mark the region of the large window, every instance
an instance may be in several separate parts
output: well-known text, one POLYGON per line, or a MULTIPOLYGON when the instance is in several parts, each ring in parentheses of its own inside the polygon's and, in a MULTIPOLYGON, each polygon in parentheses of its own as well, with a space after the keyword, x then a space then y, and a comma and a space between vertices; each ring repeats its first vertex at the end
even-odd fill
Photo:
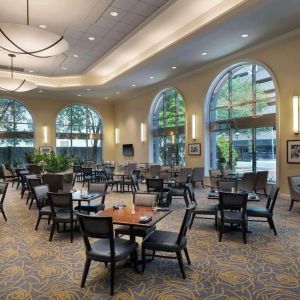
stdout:
POLYGON ((227 71, 219 80, 215 86, 211 96, 209 112, 210 148, 210 164, 212 168, 225 167, 230 167, 241 173, 249 171, 269 170, 269 180, 276 181, 276 93, 274 83, 269 73, 262 66, 255 64, 241 64, 227 71))
POLYGON ((76 104, 65 108, 59 112, 56 121, 56 150, 58 154, 63 152, 74 158, 77 163, 88 161, 100 162, 102 159, 102 121, 98 114, 92 109, 84 105, 76 104))
POLYGON ((154 162, 160 164, 185 165, 185 106, 183 98, 177 90, 173 89, 168 89, 161 92, 155 99, 155 103, 152 112, 152 125, 153 147, 154 162))
POLYGON ((4 163, 11 167, 25 164, 25 158, 24 153, 32 151, 34 144, 34 126, 32 117, 30 113, 26 107, 17 101, 5 98, 0 98, 0 163, 4 163))

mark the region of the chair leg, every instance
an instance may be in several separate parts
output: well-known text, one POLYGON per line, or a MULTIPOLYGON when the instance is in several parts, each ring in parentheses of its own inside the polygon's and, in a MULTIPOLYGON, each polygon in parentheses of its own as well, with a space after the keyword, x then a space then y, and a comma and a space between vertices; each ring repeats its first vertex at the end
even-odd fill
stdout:
POLYGON ((187 208, 189 205, 188 199, 186 194, 184 194, 184 198, 186 205, 187 208))
POLYGON ((57 223, 53 222, 51 230, 50 235, 49 241, 52 241, 54 233, 55 227, 55 225, 59 225, 57 223))
POLYGON ((113 295, 114 291, 114 283, 115 267, 115 262, 113 262, 115 261, 111 262, 111 296, 113 295))
POLYGON ((154 260, 155 256, 155 250, 153 250, 152 253, 152 260, 154 260))
POLYGON ((73 243, 73 229, 74 225, 73 227, 74 223, 72 221, 70 224, 71 229, 70 236, 71 243, 73 243))
POLYGON ((7 219, 3 209, 1 207, 1 212, 3 216, 5 221, 7 221, 7 219))
POLYGON ((39 214, 35 228, 35 230, 37 230, 41 219, 41 215, 39 214))
POLYGON ((191 221, 189 228, 190 230, 192 227, 192 225, 194 221, 195 215, 194 213, 193 213, 191 221))
POLYGON ((246 245, 247 243, 247 235, 246 237, 247 232, 246 228, 246 224, 242 224, 242 230, 243 240, 246 245))
POLYGON ((268 218, 268 222, 271 230, 272 228, 273 230, 275 235, 277 235, 277 230, 276 232, 275 225, 273 219, 274 218, 268 218))
POLYGON ((26 202, 26 204, 28 204, 31 194, 31 192, 29 191, 26 202))
POLYGON ((202 187, 203 188, 204 188, 204 184, 203 180, 201 181, 202 187))
POLYGON ((48 226, 50 223, 51 219, 51 215, 49 215, 48 220, 48 226))
POLYGON ((146 255, 145 254, 145 249, 146 248, 142 247, 142 272, 144 272, 145 268, 146 255))
POLYGON ((187 248, 185 246, 184 250, 187 261, 190 266, 191 263, 188 252, 187 248))
POLYGON ((290 212, 294 204, 294 200, 291 200, 291 204, 290 205, 289 210, 290 212))
POLYGON ((86 280, 89 270, 91 262, 91 259, 87 258, 86 259, 84 269, 82 276, 81 284, 81 288, 83 288, 85 284, 86 280))
POLYGON ((267 198, 268 196, 266 190, 266 188, 264 188, 264 193, 267 198))
POLYGON ((31 201, 29 207, 30 210, 31 208, 34 200, 35 200, 33 196, 31 199, 31 201))
POLYGON ((182 276, 183 279, 187 278, 186 277, 184 269, 183 261, 181 251, 177 251, 179 252, 176 252, 178 261, 182 276))
POLYGON ((134 268, 137 273, 138 271, 138 256, 137 249, 135 249, 134 254, 134 268))
POLYGON ((219 228, 219 242, 223 241, 222 240, 223 228, 223 224, 220 224, 218 230, 219 228))

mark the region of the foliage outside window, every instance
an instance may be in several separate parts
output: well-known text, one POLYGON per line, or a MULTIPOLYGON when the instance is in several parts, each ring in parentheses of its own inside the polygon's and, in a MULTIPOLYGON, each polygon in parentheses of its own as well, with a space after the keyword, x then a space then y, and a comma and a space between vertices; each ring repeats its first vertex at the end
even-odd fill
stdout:
POLYGON ((262 66, 255 64, 241 64, 227 71, 220 79, 217 83, 211 96, 209 113, 210 125, 210 146, 211 152, 210 163, 212 168, 222 167, 223 168, 229 167, 241 173, 250 171, 269 170, 269 180, 276 180, 276 93, 274 83, 269 73, 262 66))
POLYGON ((0 101, 0 163, 4 163, 8 166, 12 167, 22 165, 25 163, 25 153, 32 151, 34 144, 34 126, 33 119, 29 111, 24 105, 17 101, 11 99, 5 98, 1 98, 0 101))
POLYGON ((167 165, 185 165, 185 106, 183 98, 177 90, 173 89, 167 89, 160 93, 156 98, 156 102, 152 114, 152 122, 153 126, 152 130, 153 140, 153 148, 154 162, 157 163, 167 165))
POLYGON ((85 161, 93 161, 97 163, 102 160, 102 121, 97 112, 85 105, 76 104, 65 108, 58 114, 56 121, 56 150, 59 155, 63 153, 73 157, 75 163, 81 163, 85 161))

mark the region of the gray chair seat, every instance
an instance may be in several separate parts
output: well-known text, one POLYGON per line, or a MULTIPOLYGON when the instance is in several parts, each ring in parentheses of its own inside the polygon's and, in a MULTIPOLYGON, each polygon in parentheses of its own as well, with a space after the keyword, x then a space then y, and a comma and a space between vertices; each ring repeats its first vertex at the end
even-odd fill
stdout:
POLYGON ((194 211, 195 214, 200 214, 215 215, 217 210, 218 205, 208 205, 200 204, 202 205, 197 205, 197 206, 194 211))
POLYGON ((144 239, 143 243, 143 247, 151 250, 151 249, 159 251, 176 252, 180 250, 185 248, 187 244, 187 241, 186 237, 182 237, 181 244, 177 244, 178 237, 178 233, 174 232, 156 230, 151 234, 144 239))
MULTIPOLYGON (((156 228, 155 226, 150 228, 142 227, 135 226, 134 228, 133 226, 133 232, 134 236, 136 236, 144 238, 149 234, 155 230, 156 228)), ((116 236, 121 235, 130 235, 130 227, 125 225, 121 225, 116 228, 115 231, 116 236)))
MULTIPOLYGON (((238 223, 242 223, 242 213, 239 211, 224 211, 224 223, 233 223, 237 224, 238 223)), ((219 210, 218 214, 218 218, 221 218, 221 214, 219 210)))
MULTIPOLYGON (((69 220, 70 220, 70 212, 67 208, 67 210, 62 209, 64 210, 59 210, 56 214, 55 220, 58 222, 65 222, 69 220)), ((75 211, 73 213, 73 221, 76 221, 77 219, 77 215, 75 211)))
MULTIPOLYGON (((90 245, 91 246, 91 250, 87 251, 86 256, 87 254, 87 257, 93 260, 106 261, 111 261, 110 243, 110 239, 101 239, 90 245)), ((116 238, 115 240, 114 238, 115 248, 115 261, 119 261, 124 259, 132 253, 137 246, 137 243, 124 239, 116 238)))
POLYGON ((265 207, 259 206, 247 206, 247 208, 246 212, 248 216, 255 217, 266 217, 264 218, 272 217, 273 214, 265 207))
POLYGON ((51 207, 49 206, 45 206, 40 209, 40 213, 47 214, 52 214, 51 207))

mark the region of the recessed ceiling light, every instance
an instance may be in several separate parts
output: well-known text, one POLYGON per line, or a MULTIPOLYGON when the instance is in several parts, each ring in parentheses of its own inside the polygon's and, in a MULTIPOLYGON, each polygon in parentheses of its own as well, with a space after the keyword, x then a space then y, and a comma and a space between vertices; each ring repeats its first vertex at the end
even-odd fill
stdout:
POLYGON ((248 37, 250 35, 248 34, 242 34, 241 37, 244 38, 248 37))
POLYGON ((93 36, 87 38, 91 41, 94 41, 95 39, 95 37, 91 37, 93 36))
POLYGON ((170 67, 173 69, 174 69, 178 68, 175 66, 170 67))
POLYGON ((132 87, 136 87, 136 85, 134 84, 132 84, 132 87))
POLYGON ((46 29, 47 27, 47 26, 43 24, 39 24, 41 25, 37 25, 42 29, 46 29))
POLYGON ((62 67, 62 70, 67 70, 69 68, 65 67, 62 67))
POLYGON ((30 70, 27 72, 31 73, 34 73, 34 70, 30 70))
POLYGON ((91 89, 89 88, 87 88, 86 91, 91 91, 91 89))
POLYGON ((78 58, 80 56, 76 54, 73 55, 74 58, 78 58))
POLYGON ((79 97, 83 96, 81 94, 77 94, 78 98, 79 97))
POLYGON ((150 76, 149 79, 154 79, 154 76, 150 76))
POLYGON ((121 93, 118 91, 115 93, 118 95, 121 93))
POLYGON ((109 97, 105 97, 105 100, 109 99, 107 98, 109 97))
POLYGON ((207 52, 202 52, 201 55, 206 56, 207 54, 207 52))
POLYGON ((114 11, 112 11, 111 13, 110 11, 110 15, 114 17, 118 16, 118 12, 114 11))
POLYGON ((41 93, 45 92, 42 90, 37 91, 40 93, 41 93))

